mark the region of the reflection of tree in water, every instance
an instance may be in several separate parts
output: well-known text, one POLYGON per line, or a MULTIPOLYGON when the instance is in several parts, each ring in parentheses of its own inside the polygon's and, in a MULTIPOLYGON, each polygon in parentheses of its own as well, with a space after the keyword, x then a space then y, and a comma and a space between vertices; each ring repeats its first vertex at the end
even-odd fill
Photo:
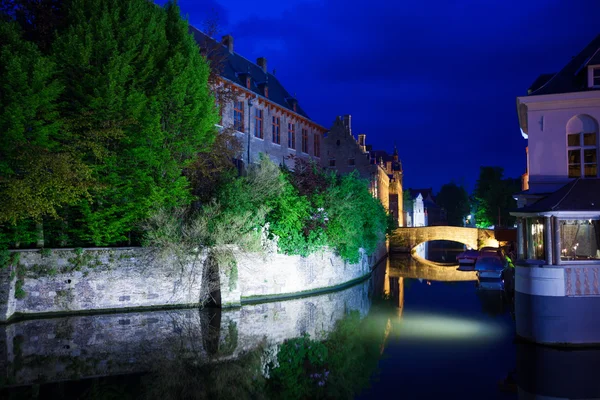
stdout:
MULTIPOLYGON (((10 392, 6 398, 15 399, 37 398, 118 399, 254 399, 352 398, 369 384, 370 378, 377 369, 381 346, 384 341, 387 318, 381 314, 394 314, 394 303, 388 299, 374 299, 370 314, 361 319, 359 311, 350 311, 321 342, 306 336, 289 340, 273 348, 265 343, 245 352, 239 342, 238 324, 218 310, 209 310, 181 315, 173 313, 170 327, 178 334, 157 346, 149 346, 143 359, 149 366, 150 372, 59 383, 44 384, 10 392), (269 348, 279 350, 268 377, 263 374, 269 348), (299 353, 297 345, 306 350, 293 359, 290 355, 299 353)), ((318 310, 310 302, 306 307, 306 324, 314 324, 318 310)))

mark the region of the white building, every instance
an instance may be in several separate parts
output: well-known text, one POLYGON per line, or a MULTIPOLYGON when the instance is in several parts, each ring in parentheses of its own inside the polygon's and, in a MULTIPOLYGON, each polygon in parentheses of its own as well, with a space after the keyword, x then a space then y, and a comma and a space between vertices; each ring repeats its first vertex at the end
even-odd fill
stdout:
POLYGON ((543 343, 564 344, 583 344, 600 343, 600 319, 591 316, 600 314, 600 180, 598 176, 598 166, 600 106, 600 35, 557 73, 540 76, 528 91, 528 96, 517 97, 517 107, 522 135, 528 140, 527 153, 527 171, 523 176, 523 191, 515 195, 520 209, 510 214, 518 216, 518 256, 515 285, 515 305, 517 334, 530 340, 543 343))

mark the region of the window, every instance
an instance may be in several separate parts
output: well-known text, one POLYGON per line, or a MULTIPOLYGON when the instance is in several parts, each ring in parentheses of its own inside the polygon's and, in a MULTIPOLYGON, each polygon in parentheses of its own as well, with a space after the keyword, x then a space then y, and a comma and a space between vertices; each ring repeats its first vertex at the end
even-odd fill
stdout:
POLYGON ((526 258, 536 260, 545 260, 544 233, 544 220, 541 218, 526 218, 526 245, 527 253, 526 258))
POLYGON ((315 133, 314 136, 314 152, 313 152, 315 157, 320 157, 320 137, 318 133, 315 133))
POLYGON ((336 165, 336 160, 334 159, 330 159, 329 162, 329 167, 335 167, 336 165))
POLYGON ((254 136, 258 138, 263 139, 263 110, 256 108, 255 111, 255 119, 254 132, 254 136))
POLYGON ((244 132, 244 106, 243 101, 235 101, 234 104, 234 129, 240 132, 244 132))
POLYGON ((589 87, 600 87, 600 66, 590 66, 588 72, 588 81, 589 87))
POLYGON ((246 77, 246 85, 247 89, 251 89, 251 79, 250 77, 246 77))
POLYGON ((355 164, 355 159, 353 158, 349 158, 348 161, 348 166, 354 166, 355 164))
POLYGON ((295 149, 295 144, 296 140, 295 133, 295 124, 293 123, 288 123, 288 148, 295 149))
POLYGON ((273 143, 278 144, 280 144, 280 118, 273 115, 272 120, 272 139, 273 143))
POLYGON ((568 174, 570 178, 577 178, 582 176, 587 177, 597 177, 597 134, 595 133, 573 133, 567 135, 568 155, 568 174))
POLYGON ((561 260, 579 260, 600 259, 600 220, 587 219, 583 220, 559 220, 560 230, 561 256, 561 260))
POLYGON ((304 153, 308 153, 308 130, 306 129, 302 129, 302 136, 301 151, 304 153))

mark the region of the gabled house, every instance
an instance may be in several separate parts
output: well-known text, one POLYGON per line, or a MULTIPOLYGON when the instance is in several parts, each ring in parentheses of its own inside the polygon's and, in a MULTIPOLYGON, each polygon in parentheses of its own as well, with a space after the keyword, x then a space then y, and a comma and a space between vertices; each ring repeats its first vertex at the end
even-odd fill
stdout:
POLYGON ((392 214, 398 226, 404 226, 402 196, 402 188, 403 172, 397 149, 391 157, 384 151, 372 151, 370 146, 366 144, 366 134, 359 134, 357 139, 352 133, 351 122, 351 115, 345 115, 341 117, 337 117, 331 129, 326 134, 323 141, 323 151, 321 159, 321 166, 340 174, 347 174, 356 170, 362 178, 369 181, 371 194, 380 200, 386 210, 392 214))
POLYGON ((290 94, 276 77, 274 71, 269 72, 266 58, 262 57, 253 62, 234 51, 234 41, 231 35, 224 35, 220 44, 193 26, 188 28, 205 55, 209 52, 220 60, 220 74, 216 83, 223 90, 232 94, 220 104, 221 121, 219 127, 233 129, 243 148, 239 161, 246 165, 257 161, 260 153, 267 154, 275 164, 285 164, 289 167, 294 168, 294 157, 313 158, 318 164, 321 154, 322 139, 326 129, 310 119, 296 97, 290 94))
POLYGON ((426 188, 424 189, 408 189, 409 196, 405 199, 407 204, 405 204, 407 226, 414 227, 442 225, 446 225, 446 218, 445 211, 435 203, 435 199, 433 193, 432 188, 426 188))
POLYGON ((523 177, 522 191, 515 195, 519 208, 510 213, 517 217, 518 255, 516 263, 515 306, 517 334, 532 341, 551 344, 585 344, 600 343, 600 319, 592 317, 600 313, 600 181, 598 173, 600 102, 600 36, 596 36, 577 56, 571 59, 558 73, 542 75, 536 79, 525 95, 517 98, 517 109, 522 136, 527 139, 527 170, 523 177))

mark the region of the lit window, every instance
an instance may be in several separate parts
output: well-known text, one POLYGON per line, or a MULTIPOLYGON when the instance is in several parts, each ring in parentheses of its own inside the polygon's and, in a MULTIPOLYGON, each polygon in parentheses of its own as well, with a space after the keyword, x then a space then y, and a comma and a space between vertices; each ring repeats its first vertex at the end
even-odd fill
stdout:
POLYGON ((335 167, 336 165, 336 160, 334 159, 330 159, 329 162, 329 167, 335 167))
POLYGON ((255 123, 254 136, 258 138, 263 139, 263 111, 260 109, 256 108, 255 111, 255 123))
POLYGON ((585 220, 559 220, 560 228, 561 260, 579 260, 600 259, 600 220, 587 219, 585 220))
POLYGON ((234 129, 240 132, 244 132, 244 106, 243 101, 235 101, 234 104, 234 129))
POLYGON ((308 153, 308 130, 306 129, 302 129, 302 142, 301 147, 302 145, 301 151, 304 153, 308 153))
POLYGON ((272 139, 273 143, 280 144, 280 118, 273 115, 272 120, 272 139))
POLYGON ((295 149, 295 144, 296 140, 295 133, 295 124, 293 123, 288 123, 288 148, 295 149))
POLYGON ((251 79, 250 77, 246 77, 246 87, 249 89, 251 89, 251 79))
POLYGON ((543 260, 545 258, 544 235, 544 226, 543 219, 539 218, 526 218, 526 239, 527 259, 543 260))
POLYGON ((313 152, 315 157, 320 157, 320 137, 318 133, 315 133, 314 136, 314 147, 313 152))
POLYGON ((568 155, 568 173, 570 178, 587 177, 597 177, 597 133, 576 133, 567 135, 568 155))

